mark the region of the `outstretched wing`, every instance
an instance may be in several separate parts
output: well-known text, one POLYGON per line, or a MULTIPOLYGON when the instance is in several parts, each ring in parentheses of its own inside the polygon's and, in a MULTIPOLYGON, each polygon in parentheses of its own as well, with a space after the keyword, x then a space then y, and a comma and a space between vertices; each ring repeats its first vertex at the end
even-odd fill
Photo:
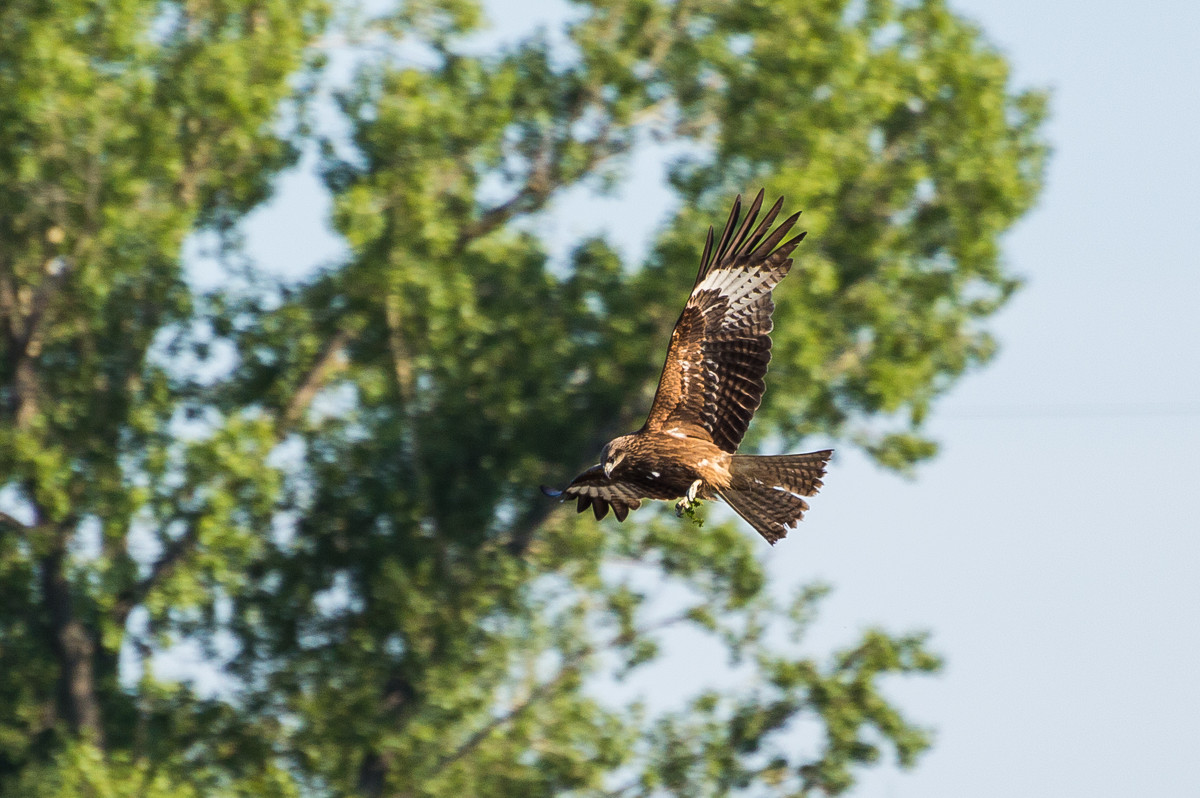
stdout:
POLYGON ((609 479, 599 464, 588 469, 575 478, 564 490, 558 492, 542 485, 541 492, 552 497, 577 497, 577 512, 584 512, 590 505, 597 520, 604 518, 611 507, 618 521, 623 521, 630 511, 639 508, 642 499, 667 499, 676 498, 676 494, 652 482, 643 483, 609 479))
POLYGON ((804 232, 781 244, 800 214, 787 218, 772 232, 768 232, 783 204, 781 197, 757 227, 753 227, 765 195, 761 190, 741 221, 741 196, 736 199, 719 244, 713 248, 713 230, 710 226, 701 265, 689 299, 673 331, 659 385, 644 430, 653 431, 677 429, 684 434, 713 441, 722 450, 735 453, 763 396, 765 375, 770 358, 773 303, 770 292, 791 268, 790 254, 804 237, 804 232))

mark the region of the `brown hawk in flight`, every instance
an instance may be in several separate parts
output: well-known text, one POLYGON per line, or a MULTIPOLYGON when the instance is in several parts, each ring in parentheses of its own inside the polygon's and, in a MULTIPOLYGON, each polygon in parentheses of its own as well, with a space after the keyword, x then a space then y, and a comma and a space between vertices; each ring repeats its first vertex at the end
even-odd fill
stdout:
POLYGON ((676 500, 679 513, 697 499, 721 498, 773 545, 795 526, 809 507, 803 498, 817 493, 831 450, 781 456, 755 456, 735 454, 765 390, 764 379, 770 358, 773 302, 771 292, 793 265, 790 256, 805 234, 783 241, 801 214, 797 213, 770 230, 784 202, 781 197, 755 227, 764 196, 761 190, 742 221, 740 195, 735 201, 720 241, 714 248, 714 230, 710 227, 698 274, 685 307, 673 330, 664 367, 647 420, 641 430, 611 440, 601 451, 601 463, 584 471, 562 491, 541 488, 550 497, 577 498, 579 513, 591 507, 599 520, 611 509, 620 522, 645 499, 676 500))

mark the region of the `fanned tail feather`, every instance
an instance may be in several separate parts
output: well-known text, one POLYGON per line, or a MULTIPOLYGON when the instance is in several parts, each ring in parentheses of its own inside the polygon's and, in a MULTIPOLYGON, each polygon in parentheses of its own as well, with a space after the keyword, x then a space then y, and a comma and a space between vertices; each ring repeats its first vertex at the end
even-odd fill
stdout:
POLYGON ((787 534, 788 528, 794 528, 808 509, 808 505, 802 497, 815 495, 822 485, 822 477, 833 450, 823 450, 811 453, 770 456, 734 455, 731 466, 732 481, 729 487, 720 491, 720 496, 772 545, 787 534))

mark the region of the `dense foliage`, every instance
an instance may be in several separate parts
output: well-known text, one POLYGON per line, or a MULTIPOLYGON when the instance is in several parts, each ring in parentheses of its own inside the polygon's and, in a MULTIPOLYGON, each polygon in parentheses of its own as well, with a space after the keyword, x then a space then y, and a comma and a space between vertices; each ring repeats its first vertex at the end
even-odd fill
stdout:
POLYGON ((563 480, 645 412, 668 334, 692 277, 706 227, 721 220, 733 195, 762 186, 804 210, 809 237, 778 297, 770 389, 751 435, 793 447, 807 436, 862 445, 883 464, 900 469, 934 453, 919 424, 939 392, 994 351, 983 323, 1018 285, 998 259, 998 236, 1034 202, 1041 177, 1043 96, 1012 89, 1005 61, 941 1, 603 0, 578 3, 572 25, 481 56, 471 40, 482 10, 469 0, 411 0, 369 19, 316 0, 14 0, 0 9, 0 533, 0 793, 37 796, 366 795, 442 796, 834 794, 850 787, 856 770, 888 752, 911 765, 929 740, 879 693, 880 676, 937 669, 921 637, 870 632, 827 657, 804 657, 795 646, 821 590, 769 583, 763 542, 738 523, 694 525, 645 509, 621 526, 557 511, 534 486, 563 480), (180 258, 185 238, 209 230, 235 248, 240 224, 306 146, 316 146, 349 257, 298 282, 274 283, 250 264, 209 294, 191 288, 180 258), (644 264, 625 264, 605 239, 582 240, 566 263, 552 263, 529 221, 573 185, 600 189, 620 179, 627 154, 650 137, 693 144, 670 172, 680 207, 644 264), (616 702, 599 685, 654 659, 665 630, 682 626, 707 633, 745 673, 743 689, 701 693, 672 710, 616 702), (186 643, 226 674, 215 693, 155 676, 155 662, 186 643), (318 112, 324 52, 351 51, 355 73, 318 112))

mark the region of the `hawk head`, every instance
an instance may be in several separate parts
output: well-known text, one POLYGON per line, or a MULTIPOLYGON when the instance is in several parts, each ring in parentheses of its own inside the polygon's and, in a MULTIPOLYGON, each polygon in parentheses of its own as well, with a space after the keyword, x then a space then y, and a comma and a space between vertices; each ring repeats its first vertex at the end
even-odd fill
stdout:
POLYGON ((625 435, 614 439, 605 445, 601 453, 601 463, 606 477, 611 479, 614 472, 626 458, 627 453, 626 440, 632 436, 625 435))

